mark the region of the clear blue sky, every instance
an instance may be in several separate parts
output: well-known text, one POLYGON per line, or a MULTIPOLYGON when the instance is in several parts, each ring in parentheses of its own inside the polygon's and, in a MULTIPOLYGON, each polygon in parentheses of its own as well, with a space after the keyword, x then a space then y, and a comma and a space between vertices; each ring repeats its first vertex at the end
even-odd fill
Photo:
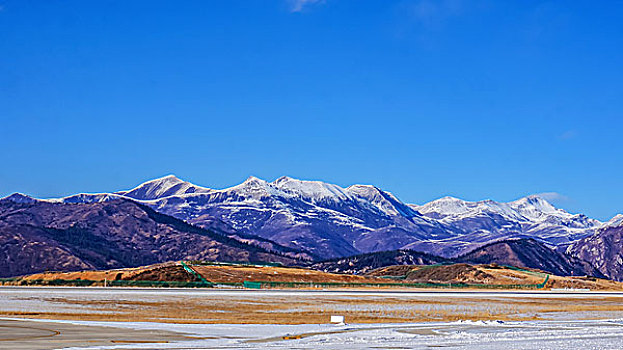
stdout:
POLYGON ((374 0, 133 1, 123 0, 0 0, 0 196, 18 191, 41 197, 126 189, 148 179, 172 173, 200 185, 217 188, 235 185, 251 175, 271 180, 283 175, 342 184, 370 183, 391 191, 406 202, 422 203, 448 194, 473 201, 488 198, 505 202, 531 193, 556 192, 548 197, 561 207, 605 220, 623 210, 623 1, 374 0))

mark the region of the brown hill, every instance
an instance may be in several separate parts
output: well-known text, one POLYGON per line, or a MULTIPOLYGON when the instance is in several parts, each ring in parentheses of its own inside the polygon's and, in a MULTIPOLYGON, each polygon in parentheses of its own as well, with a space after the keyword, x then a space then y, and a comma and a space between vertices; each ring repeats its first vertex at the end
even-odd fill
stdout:
MULTIPOLYGON (((194 282, 202 280, 197 275, 209 282, 227 284, 230 288, 233 283, 240 286, 243 281, 260 282, 287 282, 273 285, 263 283, 262 288, 316 288, 323 284, 320 288, 347 288, 359 286, 363 288, 403 288, 402 283, 471 284, 473 288, 487 288, 492 287, 514 289, 518 285, 530 285, 527 289, 536 289, 535 285, 545 282, 546 275, 538 271, 525 270, 493 264, 483 265, 456 264, 427 266, 401 265, 379 268, 363 276, 357 275, 329 273, 302 268, 275 266, 262 266, 247 264, 188 264, 195 273, 189 273, 178 261, 139 267, 108 270, 40 273, 26 276, 16 280, 4 282, 8 284, 20 285, 45 284, 53 280, 100 281, 92 285, 104 286, 104 279, 109 282, 118 280, 129 281, 194 282), (300 284, 286 284, 293 282, 300 284)), ((623 290, 623 283, 590 277, 566 277, 549 275, 543 289, 558 288, 577 288, 595 290, 623 290)))
MULTIPOLYGON (((399 281, 421 283, 442 283, 508 286, 513 289, 513 285, 536 285, 545 282, 545 274, 537 270, 519 270, 513 267, 508 267, 495 264, 475 265, 458 263, 460 264, 429 266, 407 266, 403 265, 380 268, 369 273, 369 277, 393 277, 399 281)), ((573 289, 608 290, 623 291, 623 283, 592 277, 582 277, 549 275, 543 289, 547 290, 552 288, 573 289)))
POLYGON ((506 285, 519 284, 538 284, 544 281, 545 275, 538 273, 533 274, 528 272, 493 264, 489 265, 473 265, 462 263, 457 264, 426 266, 404 266, 388 267, 373 271, 369 276, 394 276, 399 277, 406 282, 427 283, 486 284, 496 284, 506 285))
MULTIPOLYGON (((188 263, 188 266, 207 281, 214 283, 241 283, 245 281, 290 282, 313 283, 386 283, 387 280, 368 277, 344 274, 335 274, 303 268, 275 266, 267 266, 248 264, 194 264, 188 263)), ((106 270, 90 270, 66 272, 45 272, 25 276, 18 280, 7 282, 20 285, 20 280, 26 280, 31 282, 57 280, 86 280, 103 282, 116 280, 137 281, 197 282, 201 280, 195 275, 190 273, 178 262, 168 262, 164 263, 138 267, 106 270)))
POLYGON ((152 265, 130 268, 125 268, 106 270, 90 270, 66 272, 50 272, 38 273, 22 277, 21 279, 30 281, 37 280, 81 280, 98 281, 103 282, 104 280, 111 281, 117 280, 134 281, 163 281, 186 282, 196 282, 201 281, 196 276, 191 274, 184 269, 181 264, 174 262, 169 262, 152 265))

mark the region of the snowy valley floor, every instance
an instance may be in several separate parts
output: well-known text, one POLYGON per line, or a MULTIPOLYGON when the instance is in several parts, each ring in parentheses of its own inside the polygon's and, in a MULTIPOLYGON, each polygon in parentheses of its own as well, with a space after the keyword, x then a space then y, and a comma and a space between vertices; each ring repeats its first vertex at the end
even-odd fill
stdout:
POLYGON ((0 288, 0 348, 21 350, 66 348, 77 349, 300 349, 423 349, 433 347, 464 349, 619 349, 623 343, 623 293, 609 293, 398 291, 267 291, 83 288, 0 288), (340 326, 327 324, 331 315, 345 315, 348 325, 340 326))
POLYGON ((163 323, 26 320, 0 319, 0 348, 19 350, 64 348, 73 350, 114 349, 342 349, 426 349, 440 347, 452 349, 620 349, 623 342, 623 320, 559 321, 530 321, 508 322, 484 321, 464 321, 431 323, 328 325, 236 325, 214 324, 167 324, 163 323), (16 329, 22 333, 16 335, 16 329))

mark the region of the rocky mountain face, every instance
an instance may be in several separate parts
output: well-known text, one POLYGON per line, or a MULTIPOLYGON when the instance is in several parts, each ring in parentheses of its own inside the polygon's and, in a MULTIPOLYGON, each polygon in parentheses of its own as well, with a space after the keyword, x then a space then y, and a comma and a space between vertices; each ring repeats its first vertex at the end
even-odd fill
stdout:
POLYGON ((617 216, 601 228, 593 235, 580 240, 568 248, 567 252, 571 255, 588 262, 597 269, 604 275, 611 279, 618 281, 623 281, 623 223, 621 220, 623 216, 617 216))
MULTIPOLYGON (((50 270, 66 271, 88 269, 104 269, 139 266, 173 260, 267 261, 275 261, 290 264, 297 260, 291 257, 209 230, 196 227, 178 219, 159 213, 144 205, 125 199, 110 200, 101 202, 72 204, 59 202, 55 203, 34 200, 26 196, 14 195, 0 201, 0 277, 13 276, 50 270)), ((258 239, 274 248, 280 248, 274 242, 258 239)))
POLYGON ((539 196, 529 196, 513 202, 502 203, 489 200, 473 202, 447 197, 420 206, 405 204, 392 194, 370 185, 354 185, 346 188, 317 181, 306 181, 285 177, 269 182, 253 177, 234 187, 218 190, 197 186, 171 176, 143 183, 131 190, 100 194, 81 194, 54 200, 66 203, 82 203, 106 201, 121 198, 131 199, 149 206, 157 211, 202 227, 226 232, 258 236, 297 250, 304 250, 319 258, 341 257, 370 252, 401 249, 421 251, 445 257, 455 257, 492 242, 513 238, 535 238, 563 251, 575 241, 591 235, 603 224, 582 214, 571 214, 556 208, 539 196))
POLYGON ((553 250, 542 243, 532 239, 516 239, 492 243, 486 245, 455 259, 458 262, 463 262, 473 264, 489 264, 494 263, 511 266, 537 269, 561 276, 583 276, 604 277, 599 271, 584 261, 553 250))
POLYGON ((409 250, 396 250, 392 251, 387 251, 362 254, 350 257, 333 259, 315 263, 310 265, 311 268, 327 272, 336 273, 365 274, 375 269, 383 267, 398 265, 428 265, 444 263, 452 263, 453 260, 432 255, 409 250))

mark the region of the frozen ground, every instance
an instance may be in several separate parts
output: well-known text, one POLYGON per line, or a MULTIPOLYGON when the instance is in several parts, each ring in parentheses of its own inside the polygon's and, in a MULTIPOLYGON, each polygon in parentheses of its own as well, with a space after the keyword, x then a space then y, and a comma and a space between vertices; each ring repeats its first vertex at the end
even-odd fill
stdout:
MULTIPOLYGON (((623 342, 623 293, 502 292, 348 291, 253 291, 91 288, 37 288, 0 288, 0 321, 19 318, 27 325, 13 328, 60 335, 51 337, 47 349, 56 341, 69 349, 338 349, 425 349, 433 347, 456 349, 621 349, 623 342), (157 334, 159 338, 169 340, 168 344, 127 343, 132 332, 132 339, 144 341, 145 334, 157 334), (348 325, 340 326, 325 324, 331 314, 345 315, 348 325), (90 341, 85 345, 71 340, 81 337, 90 341), (192 335, 191 339, 181 338, 178 333, 192 335), (117 344, 103 338, 106 333, 107 338, 120 340, 117 344), (475 321, 453 321, 458 319, 475 321)), ((12 337, 9 326, 0 324, 0 348, 8 344, 2 340, 12 337)), ((37 344, 19 349, 44 349, 37 344)))
POLYGON ((383 324, 365 324, 338 326, 326 325, 204 325, 145 323, 58 321, 54 322, 78 324, 82 326, 107 326, 145 330, 162 330, 192 334, 200 339, 159 344, 131 344, 65 348, 70 350, 119 349, 340 349, 428 349, 432 347, 441 347, 449 349, 494 349, 498 350, 511 349, 620 349, 623 342, 623 320, 603 320, 601 321, 575 321, 503 322, 490 321, 486 322, 463 321, 444 323, 383 324), (300 339, 284 340, 285 336, 300 336, 300 339))
POLYGON ((303 323, 314 324, 325 323, 329 314, 345 314, 352 323, 399 323, 452 321, 468 319, 516 321, 539 320, 614 319, 623 318, 623 293, 506 292, 450 291, 337 291, 221 290, 157 289, 4 287, 0 289, 0 317, 24 316, 34 318, 104 321, 118 321, 182 323, 209 323, 234 324, 249 323, 294 324, 303 323))

